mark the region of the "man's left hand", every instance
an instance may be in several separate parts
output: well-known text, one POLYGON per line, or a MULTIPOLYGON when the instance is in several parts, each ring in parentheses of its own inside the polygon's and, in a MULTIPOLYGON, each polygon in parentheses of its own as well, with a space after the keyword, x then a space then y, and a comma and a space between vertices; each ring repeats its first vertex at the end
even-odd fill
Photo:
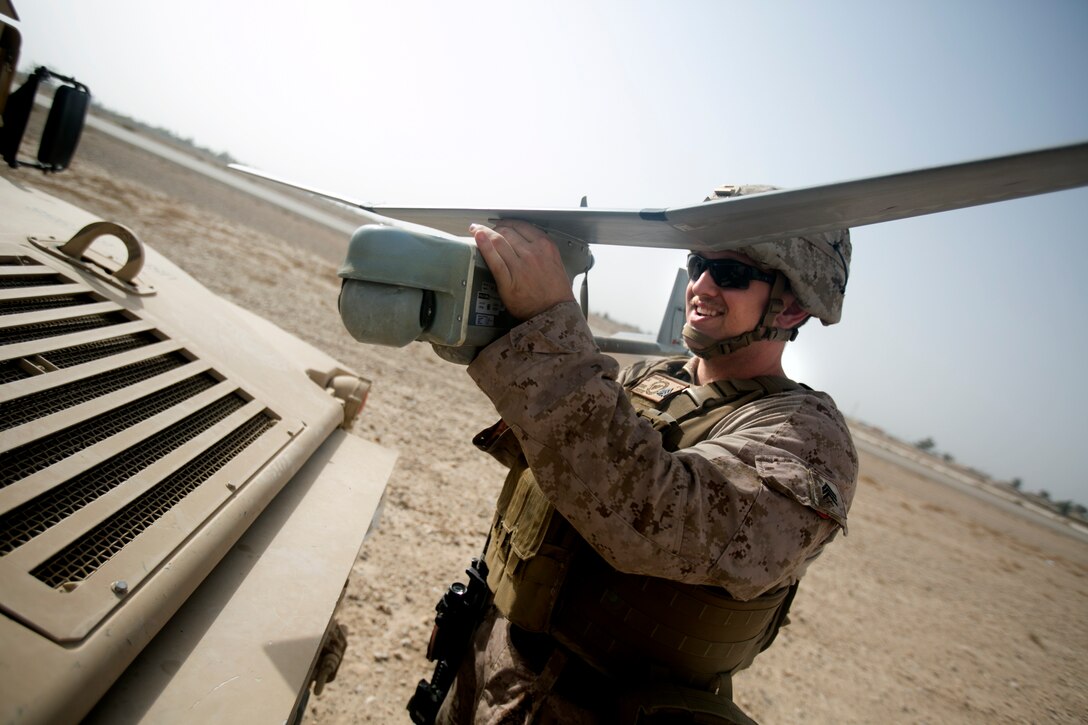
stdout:
POLYGON ((510 313, 519 320, 526 320, 562 302, 574 300, 570 282, 555 244, 543 231, 531 224, 518 220, 501 220, 494 229, 475 224, 470 227, 478 248, 496 281, 501 299, 510 313))

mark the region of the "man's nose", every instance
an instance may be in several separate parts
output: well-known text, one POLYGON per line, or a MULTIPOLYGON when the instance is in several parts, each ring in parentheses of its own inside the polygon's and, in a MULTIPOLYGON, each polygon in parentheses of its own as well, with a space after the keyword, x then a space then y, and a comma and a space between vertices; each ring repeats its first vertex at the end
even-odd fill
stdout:
POLYGON ((692 290, 697 294, 703 294, 715 292, 719 289, 714 281, 708 269, 704 269, 696 280, 691 281, 692 290))

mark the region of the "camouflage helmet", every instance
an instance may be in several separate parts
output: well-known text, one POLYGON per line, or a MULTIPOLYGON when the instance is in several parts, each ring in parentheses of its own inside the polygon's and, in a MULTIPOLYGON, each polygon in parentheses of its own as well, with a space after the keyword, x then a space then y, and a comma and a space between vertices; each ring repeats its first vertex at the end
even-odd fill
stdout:
MULTIPOLYGON (((849 229, 840 229, 750 245, 736 250, 766 269, 781 271, 787 278, 799 304, 826 325, 834 324, 840 320, 844 294, 848 278, 851 249, 849 229)), ((713 190, 706 201, 760 193, 779 189, 768 185, 723 185, 713 190)))

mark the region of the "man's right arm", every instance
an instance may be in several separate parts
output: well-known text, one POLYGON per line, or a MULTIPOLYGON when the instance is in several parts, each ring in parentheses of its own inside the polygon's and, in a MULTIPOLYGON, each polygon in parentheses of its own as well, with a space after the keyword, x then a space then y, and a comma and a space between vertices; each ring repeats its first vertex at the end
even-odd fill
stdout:
MULTIPOLYGON (((514 432, 542 490, 561 513, 597 551, 619 570, 694 583, 720 585, 741 599, 755 596, 786 580, 818 551, 839 525, 813 507, 803 492, 812 490, 812 469, 819 458, 804 458, 788 448, 808 441, 803 431, 825 417, 823 398, 790 396, 779 405, 750 406, 729 434, 673 454, 662 448, 660 435, 636 413, 616 379, 616 362, 597 351, 576 303, 558 305, 519 326, 481 352, 468 370, 514 432)), ((834 424, 817 438, 829 445, 846 433, 834 424)))

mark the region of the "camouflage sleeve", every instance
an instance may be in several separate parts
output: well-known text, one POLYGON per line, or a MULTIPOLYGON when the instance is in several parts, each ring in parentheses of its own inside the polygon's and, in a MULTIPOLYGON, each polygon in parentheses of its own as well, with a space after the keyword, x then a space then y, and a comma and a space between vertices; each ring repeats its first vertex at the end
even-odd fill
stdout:
POLYGON ((518 437, 538 483, 559 511, 608 562, 621 571, 725 587, 735 597, 747 599, 792 581, 844 523, 856 476, 856 459, 845 425, 828 397, 815 394, 771 396, 730 414, 703 443, 671 454, 663 449, 659 434, 636 414, 617 380, 618 365, 597 350, 576 303, 563 303, 531 319, 485 349, 468 371, 518 437))

